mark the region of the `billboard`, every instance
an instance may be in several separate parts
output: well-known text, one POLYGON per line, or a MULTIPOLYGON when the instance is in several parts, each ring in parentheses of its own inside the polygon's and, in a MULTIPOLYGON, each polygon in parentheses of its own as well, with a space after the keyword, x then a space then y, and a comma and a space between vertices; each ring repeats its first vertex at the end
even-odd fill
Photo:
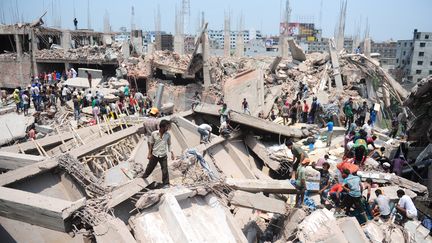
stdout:
POLYGON ((315 32, 314 24, 312 23, 288 23, 284 22, 286 23, 280 23, 280 34, 284 36, 296 36, 303 37, 314 36, 315 32))

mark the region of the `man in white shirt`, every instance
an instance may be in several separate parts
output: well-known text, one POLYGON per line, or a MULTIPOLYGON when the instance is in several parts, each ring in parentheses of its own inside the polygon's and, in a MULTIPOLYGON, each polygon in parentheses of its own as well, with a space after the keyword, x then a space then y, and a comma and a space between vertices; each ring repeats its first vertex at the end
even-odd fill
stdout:
POLYGON ((199 125, 197 130, 200 135, 200 143, 206 143, 210 142, 210 140, 212 128, 210 125, 204 123, 200 125, 199 125))
POLYGON ((404 221, 406 219, 413 219, 417 217, 417 210, 411 198, 407 195, 406 196, 404 190, 400 189, 397 191, 397 195, 400 199, 398 205, 396 205, 396 209, 398 213, 399 213, 404 217, 404 221))
POLYGON ((171 148, 171 137, 168 131, 171 125, 169 120, 162 120, 159 125, 159 130, 152 132, 149 141, 149 148, 148 157, 149 161, 143 176, 144 179, 150 176, 154 169, 157 163, 159 163, 161 167, 162 173, 162 181, 165 186, 169 186, 169 177, 167 159, 167 153, 170 152, 172 161, 174 158, 174 154, 171 148))
POLYGON ((374 210, 379 210, 380 214, 380 218, 385 221, 387 221, 390 217, 391 210, 390 207, 390 200, 387 196, 383 195, 381 189, 376 189, 375 192, 376 198, 374 201, 372 208, 374 210))
POLYGON ((366 132, 368 136, 372 136, 372 124, 371 120, 368 120, 367 123, 365 123, 362 127, 362 129, 366 132))
POLYGON ((72 78, 76 78, 77 77, 77 73, 75 69, 73 68, 71 68, 72 78))

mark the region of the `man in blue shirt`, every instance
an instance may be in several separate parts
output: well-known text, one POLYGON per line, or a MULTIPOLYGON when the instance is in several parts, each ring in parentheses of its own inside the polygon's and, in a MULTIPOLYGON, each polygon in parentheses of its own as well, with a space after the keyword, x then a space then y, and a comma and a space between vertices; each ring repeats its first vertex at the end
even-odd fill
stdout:
POLYGON ((330 147, 331 146, 331 142, 333 134, 334 123, 333 122, 331 119, 329 119, 327 125, 327 147, 330 147))
POLYGON ((355 209, 359 210, 365 221, 367 220, 367 218, 363 208, 361 204, 361 199, 363 188, 362 190, 361 180, 358 176, 351 174, 349 170, 345 169, 344 171, 343 169, 342 177, 344 178, 343 185, 343 189, 348 193, 344 199, 343 205, 346 207, 345 210, 345 214, 348 215, 352 206, 354 205, 355 209))

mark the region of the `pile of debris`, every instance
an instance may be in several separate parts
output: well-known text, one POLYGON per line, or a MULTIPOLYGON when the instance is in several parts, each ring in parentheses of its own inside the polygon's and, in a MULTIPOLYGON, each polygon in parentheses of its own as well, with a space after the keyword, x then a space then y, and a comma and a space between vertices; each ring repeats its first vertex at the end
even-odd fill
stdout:
POLYGON ((121 45, 115 42, 110 46, 100 46, 96 45, 90 46, 84 46, 73 49, 68 49, 66 50, 61 47, 57 45, 52 45, 51 49, 42 49, 35 52, 36 59, 51 60, 77 60, 100 61, 108 61, 115 62, 120 55, 120 51, 121 45))

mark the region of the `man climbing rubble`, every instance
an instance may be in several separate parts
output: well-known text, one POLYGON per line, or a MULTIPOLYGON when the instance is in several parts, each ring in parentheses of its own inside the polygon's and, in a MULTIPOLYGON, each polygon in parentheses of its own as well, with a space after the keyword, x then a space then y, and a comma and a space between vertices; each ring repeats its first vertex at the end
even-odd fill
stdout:
POLYGON ((221 125, 224 121, 230 120, 230 114, 231 110, 228 108, 226 103, 225 102, 222 106, 222 107, 219 111, 220 117, 220 121, 221 125))
POLYGON ((200 96, 198 91, 196 91, 194 96, 192 98, 192 110, 198 105, 201 103, 201 96, 200 96))
POLYGON ((343 111, 345 115, 345 125, 344 125, 348 130, 351 129, 351 125, 353 122, 354 115, 353 110, 353 102, 351 96, 348 101, 344 103, 343 111))
POLYGON ((162 173, 162 182, 165 187, 169 185, 169 176, 167 158, 168 151, 171 155, 171 159, 174 160, 174 154, 171 148, 171 136, 168 132, 171 126, 170 121, 166 120, 162 120, 159 125, 159 130, 152 132, 149 141, 149 150, 147 158, 150 159, 144 173, 143 178, 148 178, 153 171, 157 163, 159 163, 161 167, 162 173))

